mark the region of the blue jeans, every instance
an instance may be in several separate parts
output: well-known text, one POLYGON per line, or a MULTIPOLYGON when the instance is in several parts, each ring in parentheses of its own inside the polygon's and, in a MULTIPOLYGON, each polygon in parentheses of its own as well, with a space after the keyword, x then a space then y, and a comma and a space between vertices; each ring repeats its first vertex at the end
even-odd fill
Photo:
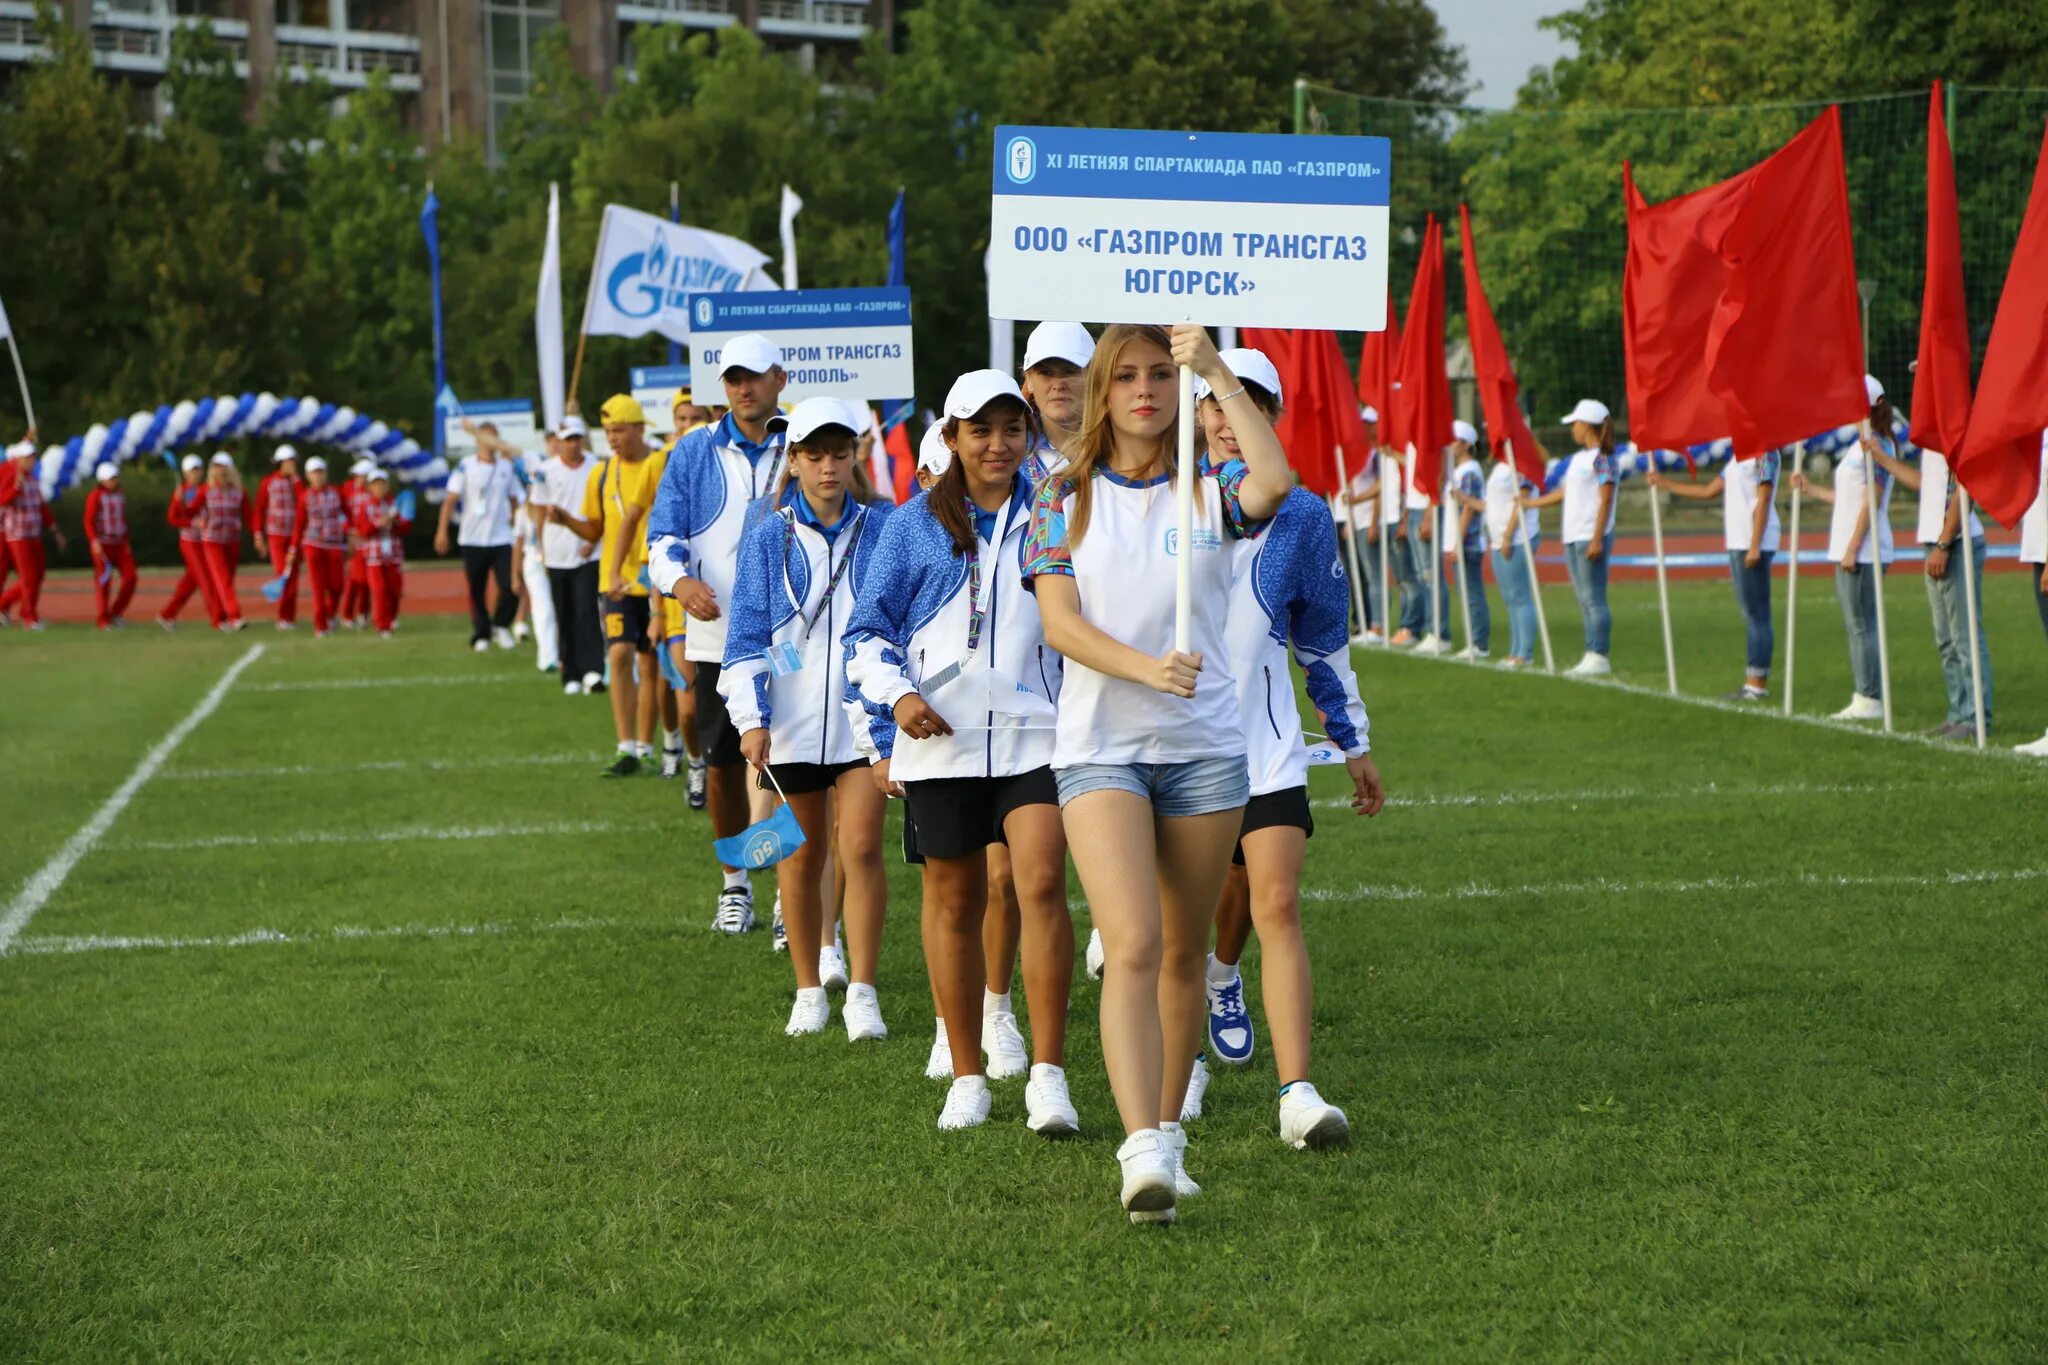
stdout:
MULTIPOLYGON (((1975 726, 1976 714, 1968 649, 1968 604, 1960 552, 1950 554, 1946 576, 1940 579, 1926 579, 1935 643, 1941 662, 1947 700, 1947 721, 1951 724, 1975 726)), ((1974 588, 1980 608, 1977 637, 1978 666, 1981 671, 1985 722, 1988 730, 1993 712, 1991 663, 1982 620, 1982 576, 1986 546, 1983 537, 1971 537, 1975 574, 1974 588)))
POLYGON ((1537 639, 1537 620, 1529 573, 1529 555, 1535 551, 1533 540, 1527 547, 1516 542, 1512 558, 1503 557, 1497 550, 1492 553, 1495 576, 1507 609, 1511 632, 1510 657, 1533 660, 1537 639))
POLYGON ((1603 555, 1595 559, 1587 555, 1591 542, 1566 543, 1565 547, 1568 571, 1582 617, 1586 652, 1606 657, 1610 652, 1612 618, 1608 603, 1608 568, 1612 553, 1614 537, 1610 531, 1603 537, 1603 555))
POLYGON ((1775 645, 1770 574, 1775 552, 1761 552, 1756 568, 1745 565, 1746 551, 1729 551, 1731 578, 1736 598, 1745 620, 1747 645, 1746 668, 1750 676, 1767 679, 1771 670, 1775 645))
POLYGON ((1876 574, 1872 565, 1861 563, 1853 574, 1837 565, 1834 572, 1838 598, 1844 616, 1855 692, 1862 697, 1882 700, 1882 682, 1876 621, 1876 574))
POLYGON ((1242 808, 1250 798, 1247 760, 1242 755, 1160 764, 1081 764, 1054 770, 1062 807, 1086 793, 1104 790, 1125 791, 1149 800, 1157 817, 1195 816, 1242 808))
POLYGON ((1406 515, 1406 537, 1395 540, 1390 547, 1392 571, 1399 581, 1401 605, 1399 627, 1419 635, 1427 632, 1427 608, 1424 593, 1424 574, 1422 557, 1418 552, 1419 514, 1411 512, 1406 515))
POLYGON ((1470 548, 1461 552, 1464 564, 1465 594, 1470 616, 1470 643, 1477 652, 1486 653, 1490 649, 1491 615, 1485 588, 1485 573, 1486 552, 1482 549, 1470 548))
POLYGON ((1346 579, 1348 610, 1357 630, 1369 629, 1378 618, 1373 579, 1377 571, 1377 547, 1367 544, 1364 532, 1340 526, 1337 533, 1340 561, 1346 579), (1358 582, 1353 583, 1353 562, 1349 540, 1356 537, 1357 556, 1356 565, 1358 582), (1356 620, 1358 605, 1362 600, 1366 618, 1362 623, 1356 620))

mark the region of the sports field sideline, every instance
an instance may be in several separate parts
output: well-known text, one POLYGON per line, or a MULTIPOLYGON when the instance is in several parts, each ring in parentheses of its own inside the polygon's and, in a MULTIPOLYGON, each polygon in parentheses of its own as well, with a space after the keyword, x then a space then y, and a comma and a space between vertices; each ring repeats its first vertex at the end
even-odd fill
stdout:
MULTIPOLYGON (((1665 698, 1653 588, 1617 585, 1616 688, 1368 652, 1357 656, 1391 808, 1371 824, 1324 806, 1307 870, 1320 1088, 1353 1117, 1351 1149, 1297 1154, 1274 1140, 1270 1054, 1217 1074, 1188 1161, 1207 1190, 1173 1230, 1134 1230, 1113 1216, 1115 1122, 1094 1033, 1095 987, 1077 988, 1070 1065, 1084 1137, 1055 1146, 1024 1131, 1019 1083, 1001 1083, 988 1127, 938 1134, 913 880, 897 866, 880 990, 893 1037, 877 1049, 782 1036, 789 974, 761 933, 736 941, 712 935, 708 842, 675 783, 596 780, 609 728, 601 704, 562 698, 513 655, 470 656, 456 622, 414 620, 393 640, 65 630, 0 636, 0 945, 0 1355, 14 1357, 515 1355, 1098 1354, 1368 1358, 1750 1354, 2037 1359, 2048 1347, 2048 991, 2048 767, 2008 753, 2048 725, 2048 670, 2031 606, 2006 576, 1986 580, 1999 727, 1989 754, 1665 698)), ((1725 582, 1675 585, 1681 680, 1705 696, 1737 682, 1739 624, 1725 582)), ((1888 591, 1899 728, 1942 718, 1922 586, 1899 573, 1888 591)), ((1820 574, 1801 596, 1800 709, 1834 710, 1850 687, 1833 589, 1820 574)), ((1565 658, 1575 616, 1561 587, 1547 598, 1565 658)), ((1337 798, 1343 775, 1317 771, 1316 796, 1337 798)))

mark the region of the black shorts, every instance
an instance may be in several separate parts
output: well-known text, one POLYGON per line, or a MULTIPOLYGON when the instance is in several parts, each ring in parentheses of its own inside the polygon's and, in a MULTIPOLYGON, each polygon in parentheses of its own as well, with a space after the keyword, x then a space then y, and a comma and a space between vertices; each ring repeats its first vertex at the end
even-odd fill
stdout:
POLYGON ((607 647, 631 643, 638 653, 651 654, 653 650, 649 629, 651 617, 650 598, 643 596, 628 596, 616 600, 601 594, 599 608, 607 647))
POLYGON ((733 766, 744 762, 739 745, 739 735, 732 722, 724 699, 718 689, 720 665, 705 661, 696 663, 692 689, 696 697, 695 721, 700 751, 709 767, 718 768, 733 766))
POLYGON ((774 782, 765 774, 757 777, 757 785, 764 790, 775 790, 778 783, 783 796, 818 793, 831 789, 845 773, 870 766, 864 759, 840 764, 773 763, 769 765, 774 782))
POLYGON ((914 823, 916 848, 924 857, 957 858, 975 854, 993 843, 1006 843, 1002 825, 1013 811, 1031 805, 1059 806, 1057 785, 1049 766, 1013 776, 989 778, 942 778, 904 783, 909 823, 914 823))
POLYGON ((1233 853, 1233 864, 1244 866, 1243 836, 1258 830, 1277 827, 1293 827, 1302 829, 1306 836, 1313 836, 1314 824, 1306 787, 1296 787, 1251 797, 1245 808, 1239 841, 1233 853))

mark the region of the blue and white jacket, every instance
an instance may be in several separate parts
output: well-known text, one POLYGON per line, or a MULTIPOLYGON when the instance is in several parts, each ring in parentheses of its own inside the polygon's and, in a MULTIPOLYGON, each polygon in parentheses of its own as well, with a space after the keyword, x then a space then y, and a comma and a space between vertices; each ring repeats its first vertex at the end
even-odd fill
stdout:
POLYGON ((670 453, 647 520, 648 574, 656 590, 671 596, 677 579, 688 576, 702 581, 718 596, 719 620, 691 620, 686 641, 686 658, 716 664, 723 659, 732 614, 735 577, 749 502, 771 495, 785 463, 785 441, 781 432, 771 432, 759 446, 745 441, 729 414, 716 424, 684 434, 670 453))
POLYGON ((930 493, 921 493, 897 510, 887 526, 844 637, 849 696, 864 708, 877 753, 892 760, 890 776, 895 781, 1019 775, 1051 763, 1055 730, 1008 726, 990 711, 957 715, 946 708, 943 693, 925 698, 952 726, 973 727, 945 737, 904 738, 892 718, 896 702, 959 663, 983 664, 1022 684, 1032 695, 1056 706, 1062 677, 1062 659, 1046 644, 1036 597, 1026 589, 1021 574, 1034 489, 1022 469, 1014 478, 1011 500, 977 540, 983 610, 980 634, 970 659, 969 641, 973 617, 969 557, 954 554, 953 543, 930 508, 930 493))
POLYGON ((1308 765, 1304 733, 1288 667, 1289 644, 1305 675, 1309 697, 1325 715, 1328 738, 1350 758, 1369 752, 1369 725, 1350 658, 1347 583, 1327 507, 1313 495, 1297 487, 1289 495, 1260 538, 1237 542, 1226 636, 1247 736, 1251 791, 1254 796, 1306 785, 1308 765))
POLYGON ((839 642, 858 590, 866 583, 890 508, 887 503, 859 504, 849 499, 837 525, 823 528, 793 482, 771 511, 759 517, 747 532, 740 550, 737 582, 727 609, 729 619, 717 688, 739 733, 765 727, 771 732, 771 763, 845 764, 867 756, 857 734, 862 714, 847 702, 844 666, 839 642))

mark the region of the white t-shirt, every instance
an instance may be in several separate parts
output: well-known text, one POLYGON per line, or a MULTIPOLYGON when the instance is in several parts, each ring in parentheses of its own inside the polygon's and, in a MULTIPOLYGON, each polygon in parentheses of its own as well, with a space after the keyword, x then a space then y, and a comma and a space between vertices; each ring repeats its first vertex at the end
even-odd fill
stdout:
POLYGON ((1746 553, 1750 550, 1755 506, 1763 484, 1769 481, 1772 491, 1760 552, 1774 553, 1779 549, 1780 525, 1775 496, 1781 468, 1781 457, 1775 449, 1752 459, 1730 459, 1722 474, 1723 486, 1725 547, 1728 551, 1746 553))
POLYGON ((1431 490, 1419 490, 1415 485, 1416 468, 1419 463, 1419 451, 1404 460, 1403 467, 1404 501, 1405 508, 1410 511, 1425 510, 1432 506, 1431 490))
MULTIPOLYGON (((1865 483, 1871 462, 1859 443, 1837 464, 1834 480, 1835 503, 1833 508, 1829 545, 1829 557, 1838 564, 1847 552, 1859 516, 1865 508, 1865 483)), ((1883 563, 1890 564, 1894 557, 1893 533, 1888 519, 1893 480, 1881 466, 1877 468, 1878 496, 1874 535, 1866 533, 1859 547, 1858 561, 1863 564, 1873 564, 1873 543, 1880 547, 1883 563)))
POLYGON ((1378 485, 1378 464, 1376 456, 1370 456, 1363 467, 1353 475, 1347 491, 1355 500, 1347 506, 1340 499, 1333 508, 1333 520, 1340 525, 1348 523, 1354 531, 1363 532, 1370 529, 1372 518, 1372 505, 1370 500, 1378 485))
MULTIPOLYGON (((1947 511, 1951 482, 1949 467, 1941 453, 1923 449, 1920 462, 1921 484, 1918 495, 1918 516, 1917 539, 1922 546, 1939 543, 1947 511)), ((1967 532, 1974 539, 1984 538, 1984 528, 1972 505, 1967 532)))
POLYGON ((487 462, 474 455, 464 458, 449 479, 446 490, 447 496, 460 499, 458 544, 468 547, 509 546, 512 542, 512 508, 525 500, 519 480, 509 460, 501 456, 487 462))
MULTIPOLYGON (((1512 524, 1517 486, 1524 483, 1509 461, 1496 461, 1487 477, 1485 491, 1487 539, 1489 548, 1497 547, 1506 536, 1512 524)), ((1524 508, 1523 519, 1527 536, 1533 542, 1539 533, 1538 511, 1534 508, 1524 508)))
POLYGON ((1562 541, 1566 544, 1590 543, 1595 540, 1601 487, 1616 484, 1617 494, 1610 503, 1604 528, 1597 528, 1600 536, 1613 532, 1618 503, 1618 479, 1613 456, 1601 453, 1597 448, 1584 448, 1568 459, 1562 483, 1564 494, 1562 502, 1562 541))
MULTIPOLYGON (((568 514, 580 517, 590 474, 597 465, 587 454, 573 467, 558 457, 551 457, 544 464, 532 490, 531 501, 538 510, 558 505, 568 514)), ((575 569, 593 560, 598 552, 598 542, 584 540, 568 525, 550 524, 544 527, 540 541, 544 565, 551 569, 575 569)))
POLYGON ((2040 479, 2036 498, 2021 520, 2019 557, 2022 562, 2037 565, 2048 563, 2048 432, 2043 432, 2040 479))

